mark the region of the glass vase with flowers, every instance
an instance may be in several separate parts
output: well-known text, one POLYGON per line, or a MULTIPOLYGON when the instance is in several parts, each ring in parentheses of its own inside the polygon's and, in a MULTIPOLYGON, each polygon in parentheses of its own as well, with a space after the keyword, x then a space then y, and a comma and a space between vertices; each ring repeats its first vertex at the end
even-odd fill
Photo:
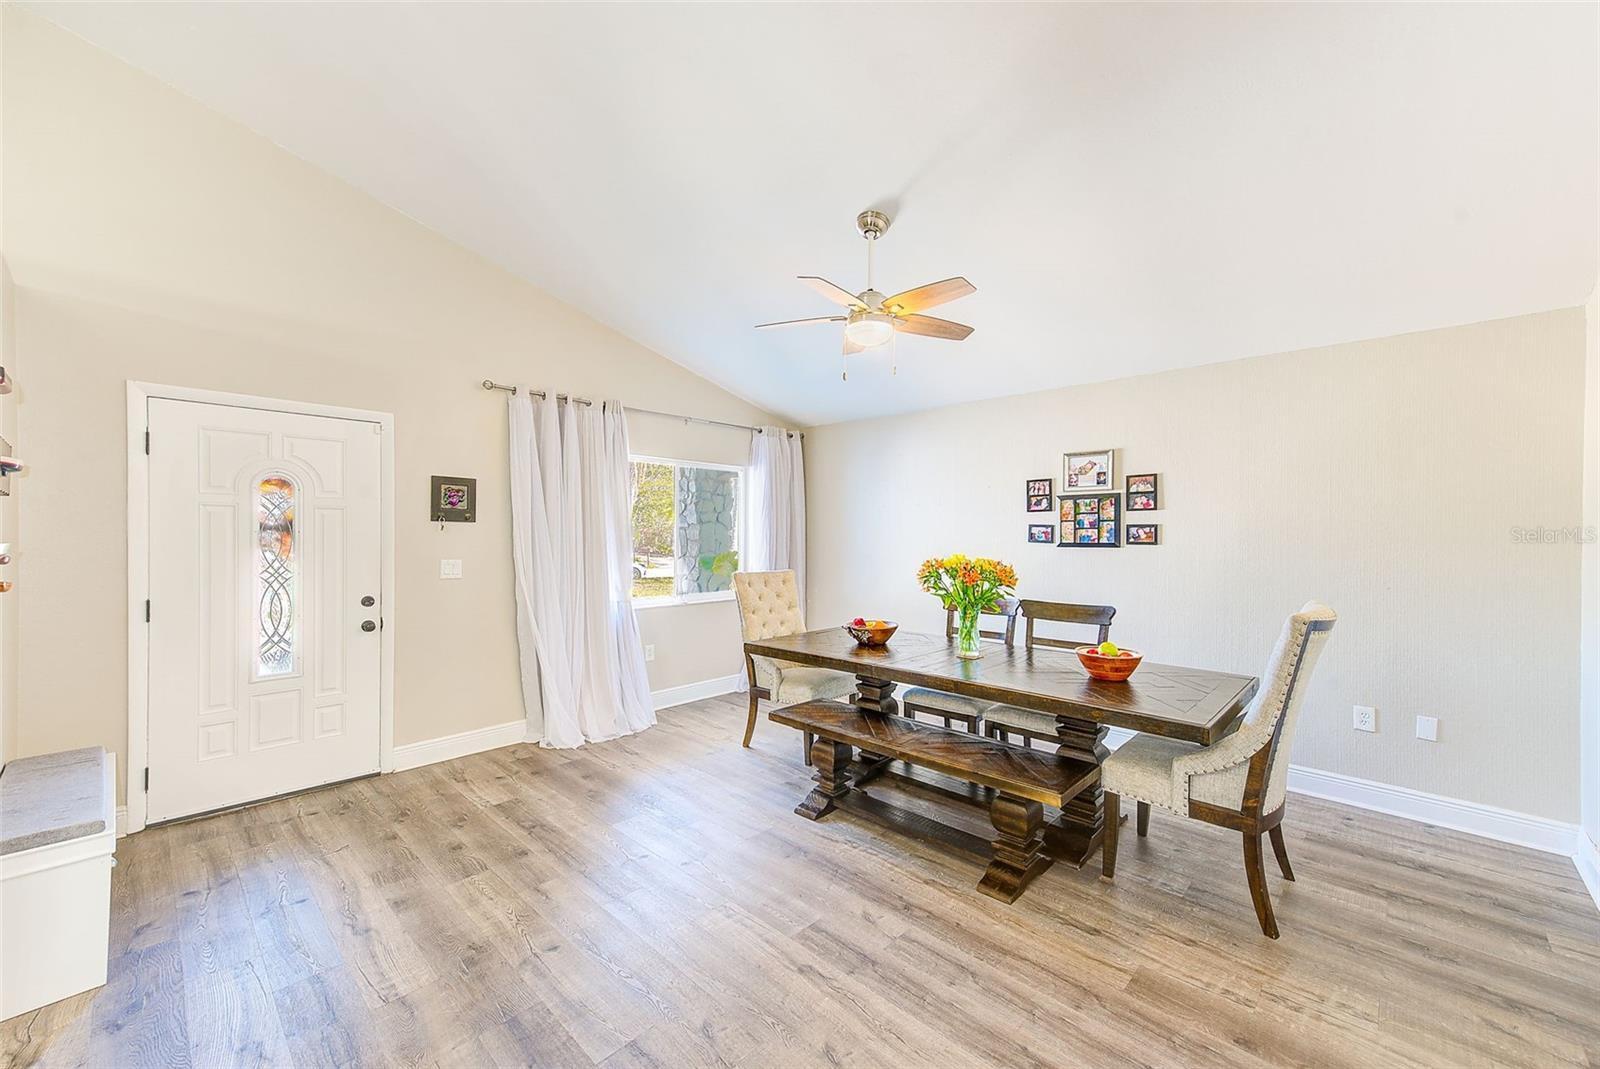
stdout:
POLYGON ((957 656, 963 659, 976 659, 982 656, 978 620, 980 613, 995 610, 1003 598, 1013 593, 1017 582, 1017 575, 1009 564, 989 558, 970 558, 960 553, 943 558, 929 559, 920 566, 917 577, 924 590, 940 597, 944 605, 955 610, 957 617, 957 656))

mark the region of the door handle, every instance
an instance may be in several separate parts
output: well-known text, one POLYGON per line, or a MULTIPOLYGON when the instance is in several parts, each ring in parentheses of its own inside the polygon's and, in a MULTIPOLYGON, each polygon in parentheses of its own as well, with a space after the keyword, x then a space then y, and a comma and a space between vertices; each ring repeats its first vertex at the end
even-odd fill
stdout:
POLYGON ((375 603, 375 598, 369 594, 361 598, 360 603, 362 607, 372 607, 375 603))
POLYGON ((371 632, 375 630, 377 625, 373 620, 364 620, 361 625, 361 629, 365 632, 371 632))

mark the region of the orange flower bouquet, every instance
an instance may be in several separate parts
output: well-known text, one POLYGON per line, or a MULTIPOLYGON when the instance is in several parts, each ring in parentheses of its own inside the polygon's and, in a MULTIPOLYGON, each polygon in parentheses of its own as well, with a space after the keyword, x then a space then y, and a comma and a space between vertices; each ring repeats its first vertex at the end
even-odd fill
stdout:
POLYGON ((1003 597, 1013 593, 1017 582, 1016 573, 1009 564, 989 558, 969 558, 961 554, 926 560, 918 570, 917 578, 924 590, 940 597, 944 604, 957 612, 957 656, 964 659, 975 659, 981 656, 978 632, 978 615, 998 604, 1003 597))

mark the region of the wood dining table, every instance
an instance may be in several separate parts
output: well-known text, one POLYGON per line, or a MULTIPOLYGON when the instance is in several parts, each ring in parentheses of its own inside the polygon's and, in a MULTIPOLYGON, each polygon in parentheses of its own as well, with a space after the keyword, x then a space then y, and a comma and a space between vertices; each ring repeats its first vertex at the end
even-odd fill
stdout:
MULTIPOLYGON (((1105 682, 1090 678, 1074 651, 1047 647, 1010 647, 998 642, 984 642, 980 659, 959 659, 954 639, 943 635, 897 631, 884 647, 862 647, 841 627, 745 642, 746 654, 855 674, 857 681, 855 705, 862 713, 892 717, 900 712, 893 692, 898 684, 915 685, 1055 716, 1061 754, 1100 765, 1109 752, 1103 740, 1113 726, 1200 744, 1216 742, 1234 726, 1258 688, 1256 677, 1144 661, 1126 682, 1105 682)), ((1062 807, 1059 816, 1045 826, 1044 849, 1054 859, 1080 866, 1100 847, 1104 832, 1103 792, 1097 780, 1062 807)))

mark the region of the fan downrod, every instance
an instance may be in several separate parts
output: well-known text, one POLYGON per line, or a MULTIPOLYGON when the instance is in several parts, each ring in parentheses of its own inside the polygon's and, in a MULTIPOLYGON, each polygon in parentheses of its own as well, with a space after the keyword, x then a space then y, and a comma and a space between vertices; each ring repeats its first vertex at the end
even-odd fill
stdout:
POLYGON ((890 218, 882 212, 868 209, 857 216, 856 223, 858 230, 862 237, 870 241, 880 238, 890 225, 890 218))

